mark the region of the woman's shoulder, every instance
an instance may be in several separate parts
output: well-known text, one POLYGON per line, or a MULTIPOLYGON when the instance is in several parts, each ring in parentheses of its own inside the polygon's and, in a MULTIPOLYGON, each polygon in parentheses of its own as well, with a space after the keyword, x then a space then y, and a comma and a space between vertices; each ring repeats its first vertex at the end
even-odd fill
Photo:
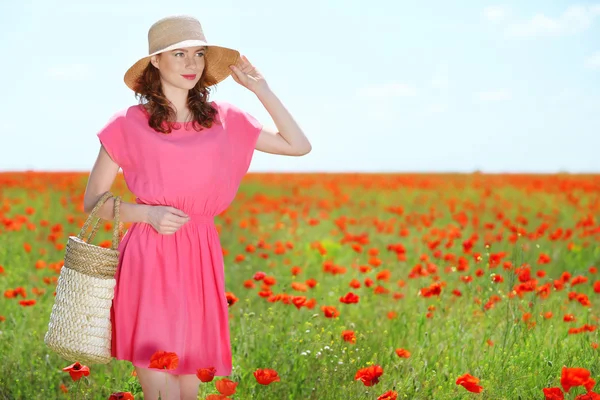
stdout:
POLYGON ((239 107, 233 103, 223 100, 212 100, 213 106, 218 111, 219 115, 226 119, 232 120, 237 120, 240 116, 244 116, 246 113, 239 107))
POLYGON ((144 111, 143 106, 138 104, 132 105, 120 108, 116 110, 113 110, 111 115, 109 115, 109 120, 113 121, 121 119, 125 119, 138 118, 144 111))
POLYGON ((124 108, 120 111, 124 117, 129 118, 138 118, 148 113, 143 104, 135 104, 124 108))

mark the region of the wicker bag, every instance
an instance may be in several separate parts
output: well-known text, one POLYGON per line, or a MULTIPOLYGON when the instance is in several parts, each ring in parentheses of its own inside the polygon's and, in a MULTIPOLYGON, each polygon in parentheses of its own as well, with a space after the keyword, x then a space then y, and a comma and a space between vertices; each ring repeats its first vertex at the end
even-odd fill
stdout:
POLYGON ((119 216, 121 198, 117 195, 114 200, 114 227, 111 249, 97 246, 90 243, 102 218, 98 218, 87 240, 82 239, 90 223, 102 205, 113 195, 107 191, 97 202, 78 235, 69 237, 65 252, 64 265, 61 269, 56 289, 56 294, 44 343, 52 350, 68 361, 88 364, 108 364, 111 359, 111 340, 112 330, 110 314, 116 281, 115 277, 119 256, 118 246, 122 235, 122 228, 119 216))

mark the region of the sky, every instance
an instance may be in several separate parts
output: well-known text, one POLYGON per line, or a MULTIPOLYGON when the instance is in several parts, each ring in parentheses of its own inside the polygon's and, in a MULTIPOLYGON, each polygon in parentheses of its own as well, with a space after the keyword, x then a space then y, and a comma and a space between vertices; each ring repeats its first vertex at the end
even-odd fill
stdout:
MULTIPOLYGON (((168 15, 185 14, 198 18, 210 43, 238 49, 265 77, 270 87, 294 117, 312 144, 312 152, 299 158, 255 152, 250 172, 516 172, 539 173, 566 172, 600 172, 600 1, 527 0, 432 2, 389 0, 305 0, 298 2, 263 0, 246 1, 130 0, 83 1, 79 0, 1 0, 0 5, 0 73, 3 79, 0 101, 0 171, 90 171, 101 147, 96 134, 114 113, 138 102, 122 80, 127 67, 148 54, 147 31, 154 22, 168 15)), ((212 90, 211 99, 228 101, 250 113, 267 126, 277 127, 256 96, 229 77, 212 90)))

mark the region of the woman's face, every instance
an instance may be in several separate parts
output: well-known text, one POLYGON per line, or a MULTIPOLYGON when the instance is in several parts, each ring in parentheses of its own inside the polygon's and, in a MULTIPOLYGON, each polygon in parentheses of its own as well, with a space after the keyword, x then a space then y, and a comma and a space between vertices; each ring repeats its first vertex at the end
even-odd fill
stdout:
POLYGON ((205 66, 205 60, 206 46, 188 47, 165 52, 152 57, 151 61, 154 66, 159 69, 162 83, 173 87, 187 90, 191 89, 196 85, 200 78, 205 66))

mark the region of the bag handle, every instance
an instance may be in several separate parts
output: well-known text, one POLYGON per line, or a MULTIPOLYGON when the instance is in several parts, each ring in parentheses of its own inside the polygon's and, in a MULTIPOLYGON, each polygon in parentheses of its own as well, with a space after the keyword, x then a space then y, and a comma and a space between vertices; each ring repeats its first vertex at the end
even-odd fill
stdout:
POLYGON ((114 214, 113 237, 112 248, 116 250, 118 247, 123 235, 123 231, 122 230, 123 224, 120 220, 120 209, 121 197, 117 195, 114 200, 114 205, 113 210, 114 214))
MULTIPOLYGON (((121 197, 117 195, 114 199, 114 217, 115 215, 112 243, 112 249, 117 250, 122 234, 122 223, 119 216, 121 197)), ((98 211, 107 200, 114 195, 108 191, 102 195, 93 208, 77 236, 80 239, 82 239, 90 224, 98 211)), ((85 242, 90 243, 96 232, 102 219, 103 218, 98 217, 92 230, 85 242)))

